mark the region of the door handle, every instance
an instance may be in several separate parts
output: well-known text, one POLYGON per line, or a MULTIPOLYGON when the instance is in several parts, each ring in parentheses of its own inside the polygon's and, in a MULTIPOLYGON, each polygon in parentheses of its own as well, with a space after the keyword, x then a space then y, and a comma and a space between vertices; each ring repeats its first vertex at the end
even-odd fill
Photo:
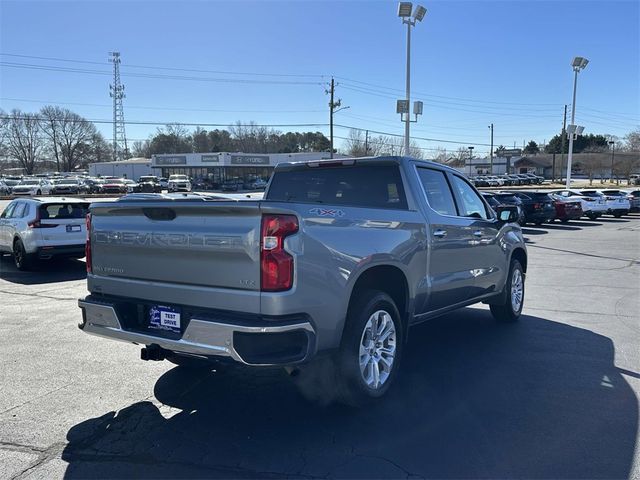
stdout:
POLYGON ((444 230, 440 229, 433 231, 433 235, 436 237, 443 238, 447 235, 447 232, 444 230))
POLYGON ((473 232, 473 235, 477 237, 482 237, 482 231, 478 230, 473 232))

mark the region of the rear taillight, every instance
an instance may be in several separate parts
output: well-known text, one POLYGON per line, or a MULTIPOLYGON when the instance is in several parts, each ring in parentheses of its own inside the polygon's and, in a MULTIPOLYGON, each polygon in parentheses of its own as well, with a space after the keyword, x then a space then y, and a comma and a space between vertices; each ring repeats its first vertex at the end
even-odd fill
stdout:
POLYGON ((533 209, 540 209, 542 208, 542 204, 540 203, 534 203, 533 205, 533 209))
POLYGON ((86 214, 86 227, 87 235, 85 247, 85 252, 86 268, 88 273, 92 273, 91 238, 91 213, 86 214))
POLYGON ((28 227, 31 228, 54 228, 58 226, 57 224, 42 224, 41 221, 40 214, 40 210, 36 208, 36 218, 30 222, 28 222, 28 227))
POLYGON ((289 290, 293 284, 294 258, 284 250, 284 238, 297 232, 299 227, 297 217, 293 215, 273 215, 267 214, 262 216, 261 233, 261 291, 280 291, 289 290))

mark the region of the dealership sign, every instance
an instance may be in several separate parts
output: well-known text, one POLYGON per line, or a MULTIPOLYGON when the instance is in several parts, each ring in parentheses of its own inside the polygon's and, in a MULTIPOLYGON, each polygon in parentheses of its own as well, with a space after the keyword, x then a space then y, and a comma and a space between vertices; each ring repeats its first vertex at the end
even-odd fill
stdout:
POLYGON ((269 155, 262 156, 258 156, 254 155, 253 156, 247 155, 232 155, 230 160, 230 164, 235 165, 269 165, 269 155))
POLYGON ((220 159, 220 156, 218 155, 202 155, 201 157, 201 161, 204 162, 206 162, 219 163, 220 159))
POLYGON ((175 156, 161 156, 163 157, 155 156, 155 165, 186 165, 187 160, 185 155, 177 155, 175 156))

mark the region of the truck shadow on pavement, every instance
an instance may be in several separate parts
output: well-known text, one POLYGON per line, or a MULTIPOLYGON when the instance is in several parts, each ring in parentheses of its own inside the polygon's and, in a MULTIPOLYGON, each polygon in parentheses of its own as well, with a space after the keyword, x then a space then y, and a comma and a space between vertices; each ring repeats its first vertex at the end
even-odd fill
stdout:
POLYGON ((0 279, 16 284, 31 285, 54 283, 69 281, 80 280, 86 278, 86 264, 82 261, 71 259, 56 259, 45 261, 41 261, 33 271, 18 271, 13 261, 13 257, 8 255, 0 255, 0 279))
POLYGON ((68 463, 65 478, 168 477, 280 478, 286 476, 298 477, 405 478, 409 476, 451 478, 628 478, 632 464, 638 423, 638 399, 614 364, 613 341, 593 332, 533 316, 524 316, 518 324, 496 325, 487 310, 471 307, 413 328, 397 384, 383 401, 358 410, 340 406, 318 407, 304 401, 281 371, 245 371, 234 375, 197 372, 174 368, 158 379, 154 393, 161 406, 146 400, 71 427, 62 457, 68 463))

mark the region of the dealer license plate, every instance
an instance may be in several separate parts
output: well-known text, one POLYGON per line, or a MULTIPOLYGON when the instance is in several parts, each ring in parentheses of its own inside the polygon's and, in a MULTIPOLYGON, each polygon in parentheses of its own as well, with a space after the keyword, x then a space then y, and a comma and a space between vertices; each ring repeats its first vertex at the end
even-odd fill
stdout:
POLYGON ((174 308, 162 305, 154 305, 149 310, 149 326, 152 328, 163 329, 178 333, 181 331, 181 316, 180 311, 174 308))

